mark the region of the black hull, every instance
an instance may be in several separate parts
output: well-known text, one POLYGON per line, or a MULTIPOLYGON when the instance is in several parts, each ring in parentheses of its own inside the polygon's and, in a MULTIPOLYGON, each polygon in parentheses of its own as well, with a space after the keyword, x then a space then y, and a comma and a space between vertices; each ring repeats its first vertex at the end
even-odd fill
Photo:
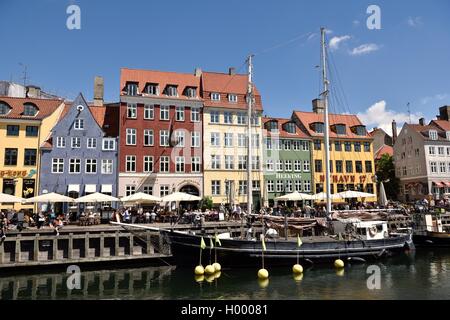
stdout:
MULTIPOLYGON (((296 241, 266 241, 266 251, 264 251, 264 260, 267 265, 293 265, 297 260, 298 255, 301 264, 332 262, 337 259, 360 261, 370 260, 401 253, 406 250, 414 248, 411 235, 403 235, 382 240, 332 241, 304 242, 298 251, 296 241)), ((218 262, 228 266, 254 266, 261 264, 262 252, 262 246, 260 241, 242 240, 221 240, 221 245, 210 251, 209 244, 209 239, 204 238, 207 248, 202 251, 202 264, 206 266, 210 261, 214 262, 216 251, 218 262)), ((199 260, 201 236, 186 234, 178 232, 164 232, 170 245, 173 256, 177 264, 191 266, 198 264, 199 260)))
POLYGON ((436 235, 438 234, 429 233, 431 234, 423 235, 419 235, 415 234, 413 237, 414 244, 419 247, 450 247, 450 235, 448 234, 442 234, 436 235))

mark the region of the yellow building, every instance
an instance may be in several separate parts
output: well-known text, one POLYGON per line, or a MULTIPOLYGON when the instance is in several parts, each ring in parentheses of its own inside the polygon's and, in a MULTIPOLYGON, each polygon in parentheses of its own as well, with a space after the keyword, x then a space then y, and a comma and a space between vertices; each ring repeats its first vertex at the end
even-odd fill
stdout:
MULTIPOLYGON (((48 138, 50 131, 57 121, 64 107, 63 100, 51 99, 19 98, 5 97, 0 97, 0 192, 13 195, 24 198, 29 198, 38 195, 39 167, 39 149, 41 144, 48 138)), ((34 209, 34 204, 28 205, 15 204, 13 208, 17 210, 24 209, 34 209)), ((12 204, 0 204, 0 209, 12 208, 12 204)))
MULTIPOLYGON (((376 181, 374 161, 373 139, 369 134, 365 127, 356 115, 351 115, 329 114, 330 132, 330 165, 331 193, 337 193, 349 190, 353 190, 376 194, 376 181)), ((313 192, 316 193, 324 192, 325 186, 325 169, 324 122, 323 108, 321 100, 313 100, 313 112, 306 112, 294 111, 292 118, 313 140, 312 147, 312 161, 311 166, 314 173, 314 180, 313 192)), ((364 199, 367 202, 373 202, 377 201, 377 197, 364 199)))
MULTIPOLYGON (((231 68, 229 74, 206 72, 202 72, 202 82, 204 105, 203 121, 204 195, 212 197, 214 204, 227 203, 237 203, 243 206, 247 203, 247 165, 251 165, 247 158, 247 137, 248 133, 247 122, 247 104, 246 100, 247 86, 247 75, 235 74, 231 68)), ((253 198, 254 208, 258 210, 262 197, 263 176, 262 167, 262 126, 261 122, 262 108, 260 93, 255 88, 254 92, 255 99, 252 123, 251 143, 252 147, 252 164, 253 198)))

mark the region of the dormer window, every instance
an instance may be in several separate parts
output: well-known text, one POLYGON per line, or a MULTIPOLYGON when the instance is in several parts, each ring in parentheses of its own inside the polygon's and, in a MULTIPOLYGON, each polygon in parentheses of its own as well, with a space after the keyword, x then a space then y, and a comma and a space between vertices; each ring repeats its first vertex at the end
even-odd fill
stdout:
POLYGON ((159 84, 153 83, 148 83, 145 88, 145 93, 151 95, 157 95, 159 94, 158 85, 159 84))
POLYGON ((3 102, 0 102, 0 115, 4 115, 8 114, 11 109, 9 105, 3 102))
POLYGON ((25 103, 24 106, 24 110, 22 114, 24 116, 29 116, 33 117, 37 114, 38 110, 36 106, 37 105, 35 105, 31 103, 25 103))
POLYGON ((295 123, 291 122, 289 122, 284 125, 284 130, 289 133, 294 134, 296 133, 296 127, 295 123))
POLYGON ((324 124, 325 123, 317 122, 311 125, 312 130, 316 133, 324 133, 324 124))
POLYGON ((211 100, 216 101, 220 101, 220 94, 218 93, 211 93, 211 100))
POLYGON ((446 134, 446 139, 450 141, 450 131, 447 131, 446 134))
POLYGON ((165 94, 168 96, 170 96, 174 97, 178 96, 177 87, 176 85, 167 85, 165 90, 165 94))
POLYGON ((429 130, 429 136, 431 140, 438 140, 438 134, 436 130, 429 130))
POLYGON ((266 129, 271 132, 278 132, 278 122, 276 121, 268 121, 265 125, 266 129))
POLYGON ((237 103, 237 95, 233 94, 228 94, 228 101, 232 103, 237 103))
POLYGON ((190 98, 194 98, 197 97, 197 91, 195 87, 187 87, 185 90, 185 95, 190 98))
POLYGON ((366 136, 367 134, 366 127, 364 126, 356 126, 352 128, 353 133, 354 133, 359 136, 366 136))
POLYGON ((341 135, 345 135, 346 133, 346 126, 343 124, 336 124, 334 127, 334 132, 335 130, 336 134, 341 135))
POLYGON ((131 96, 135 96, 138 95, 138 84, 136 83, 128 82, 127 81, 126 88, 127 95, 131 96))

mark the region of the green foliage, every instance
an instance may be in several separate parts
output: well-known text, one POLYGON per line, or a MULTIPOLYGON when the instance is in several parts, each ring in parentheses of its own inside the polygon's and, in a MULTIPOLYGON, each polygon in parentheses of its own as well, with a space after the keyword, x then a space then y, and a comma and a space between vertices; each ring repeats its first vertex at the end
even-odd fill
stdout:
POLYGON ((376 166, 376 173, 378 184, 383 181, 386 193, 388 199, 396 200, 399 190, 399 179, 395 175, 395 168, 394 161, 393 157, 388 154, 384 154, 381 159, 377 161, 376 166))
POLYGON ((213 206, 213 201, 211 197, 205 197, 201 200, 200 205, 200 207, 203 212, 207 210, 207 209, 211 210, 213 206))

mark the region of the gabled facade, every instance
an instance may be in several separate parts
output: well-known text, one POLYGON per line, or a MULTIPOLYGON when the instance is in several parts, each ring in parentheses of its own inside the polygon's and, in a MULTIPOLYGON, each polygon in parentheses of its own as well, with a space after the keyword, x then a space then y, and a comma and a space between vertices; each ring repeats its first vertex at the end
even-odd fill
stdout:
POLYGON ((54 192, 76 198, 92 193, 99 192, 113 196, 117 196, 117 171, 118 163, 117 159, 118 147, 118 104, 100 105, 89 105, 80 93, 77 98, 71 103, 66 104, 62 117, 52 129, 50 137, 41 145, 41 165, 40 194, 54 192))

